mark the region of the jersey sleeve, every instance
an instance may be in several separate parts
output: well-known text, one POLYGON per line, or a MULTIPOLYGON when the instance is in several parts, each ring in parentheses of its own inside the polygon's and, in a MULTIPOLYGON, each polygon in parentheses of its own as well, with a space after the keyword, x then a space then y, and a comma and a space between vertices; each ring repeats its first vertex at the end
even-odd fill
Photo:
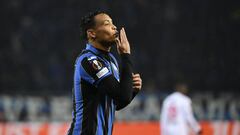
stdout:
MULTIPOLYGON (((96 56, 87 56, 89 57, 84 56, 80 57, 78 61, 77 62, 77 69, 74 69, 80 72, 80 78, 83 79, 91 84, 92 84, 102 93, 107 95, 113 99, 116 106, 116 110, 119 110, 123 108, 129 104, 132 100, 133 93, 132 86, 132 64, 130 56, 130 54, 121 54, 122 66, 121 73, 121 77, 120 81, 117 80, 111 70, 113 70, 107 67, 109 63, 105 63, 102 59, 96 56)), ((78 74, 78 72, 75 73, 78 74)))
POLYGON ((93 85, 97 86, 102 79, 112 74, 110 70, 109 70, 107 66, 104 62, 104 61, 97 57, 97 56, 92 55, 84 57, 81 61, 81 65, 80 69, 81 69, 80 73, 82 78, 83 79, 93 85))
POLYGON ((186 104, 186 106, 184 108, 186 119, 188 123, 188 125, 192 128, 195 133, 198 133, 201 129, 200 125, 198 123, 194 117, 191 104, 191 101, 187 101, 186 104))

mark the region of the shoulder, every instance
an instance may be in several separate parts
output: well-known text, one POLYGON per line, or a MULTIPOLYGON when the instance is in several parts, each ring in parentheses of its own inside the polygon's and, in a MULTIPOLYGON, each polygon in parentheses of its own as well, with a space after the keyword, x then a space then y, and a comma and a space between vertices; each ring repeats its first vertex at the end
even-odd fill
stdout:
POLYGON ((110 73, 103 59, 102 59, 98 56, 90 52, 88 52, 80 54, 76 61, 75 68, 80 74, 82 77, 83 78, 87 80, 90 80, 90 83, 93 83, 97 81, 110 74, 110 73))
POLYGON ((167 103, 172 101, 172 99, 173 97, 174 99, 173 94, 173 93, 165 97, 164 101, 163 99, 163 104, 169 104, 167 103))
POLYGON ((82 65, 97 64, 104 65, 104 60, 102 58, 95 54, 90 52, 85 52, 83 51, 76 59, 75 65, 79 65, 77 66, 81 65, 84 66, 82 65))
POLYGON ((87 60, 91 60, 98 59, 97 56, 89 52, 83 52, 80 54, 79 55, 76 59, 76 63, 80 63, 84 60, 86 59, 87 60))
POLYGON ((177 102, 182 103, 185 102, 183 103, 188 102, 187 99, 188 101, 188 97, 187 96, 183 94, 178 92, 175 92, 170 95, 169 96, 169 100, 173 101, 177 101, 177 102))
POLYGON ((187 105, 188 107, 191 103, 191 100, 187 95, 181 94, 180 97, 181 103, 182 103, 186 106, 187 105))
POLYGON ((182 98, 185 102, 190 103, 191 103, 191 99, 186 95, 182 94, 182 98))
POLYGON ((85 53, 79 56, 76 61, 76 64, 80 66, 79 67, 83 68, 88 71, 91 72, 99 71, 101 69, 106 66, 106 65, 103 59, 96 55, 90 52, 86 52, 88 53, 85 53))
POLYGON ((76 69, 84 69, 86 71, 91 72, 89 73, 97 71, 101 69, 105 66, 104 61, 98 56, 90 52, 85 52, 81 53, 76 59, 75 66, 76 69))

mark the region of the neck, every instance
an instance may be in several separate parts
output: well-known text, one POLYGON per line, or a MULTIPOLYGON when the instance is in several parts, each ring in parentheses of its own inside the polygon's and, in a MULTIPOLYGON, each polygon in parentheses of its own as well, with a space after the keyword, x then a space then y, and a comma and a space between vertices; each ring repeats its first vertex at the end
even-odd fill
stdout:
POLYGON ((105 46, 101 44, 98 42, 93 41, 89 41, 90 44, 94 46, 94 47, 98 49, 106 52, 110 52, 111 48, 111 46, 105 46))

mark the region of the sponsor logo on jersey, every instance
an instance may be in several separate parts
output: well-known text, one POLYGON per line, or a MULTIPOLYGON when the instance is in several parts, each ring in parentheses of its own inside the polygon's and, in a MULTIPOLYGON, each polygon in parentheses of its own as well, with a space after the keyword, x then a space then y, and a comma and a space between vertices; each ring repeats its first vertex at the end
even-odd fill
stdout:
POLYGON ((100 78, 107 74, 109 72, 108 68, 105 67, 99 71, 96 75, 99 79, 100 78))

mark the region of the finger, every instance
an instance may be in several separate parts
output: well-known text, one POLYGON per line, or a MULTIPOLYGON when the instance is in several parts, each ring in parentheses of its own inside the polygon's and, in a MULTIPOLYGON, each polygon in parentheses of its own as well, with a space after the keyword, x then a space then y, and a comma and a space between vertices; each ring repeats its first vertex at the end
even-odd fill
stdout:
POLYGON ((132 81, 133 83, 136 82, 140 82, 141 84, 142 80, 141 79, 137 79, 132 81))
POLYGON ((142 82, 140 81, 135 81, 134 83, 133 81, 133 86, 142 86, 142 82))
POLYGON ((134 85, 131 87, 136 88, 141 88, 141 85, 134 85))
POLYGON ((140 77, 140 74, 134 74, 131 76, 136 77, 140 77))
POLYGON ((126 35, 125 30, 126 29, 122 28, 122 37, 121 41, 124 42, 128 42, 126 35))
POLYGON ((141 84, 141 82, 133 82, 133 86, 140 86, 141 84))
POLYGON ((139 75, 140 77, 140 74, 138 73, 132 73, 132 75, 139 75))
POLYGON ((137 79, 141 80, 141 77, 137 75, 136 76, 132 76, 132 79, 137 79))
POLYGON ((132 83, 133 81, 133 83, 137 82, 142 83, 142 80, 140 79, 133 79, 132 83))
POLYGON ((125 31, 124 26, 123 29, 123 35, 125 40, 127 40, 126 32, 125 31))
POLYGON ((141 87, 141 85, 134 85, 131 87, 141 87))
POLYGON ((118 49, 122 47, 122 46, 121 42, 118 38, 116 42, 117 43, 117 47, 118 49))
POLYGON ((134 86, 131 88, 136 88, 141 89, 141 86, 134 86))
POLYGON ((122 27, 119 31, 119 38, 120 42, 121 40, 122 36, 121 38, 122 31, 122 27))
POLYGON ((120 41, 121 43, 124 39, 123 32, 123 27, 120 31, 120 41))
POLYGON ((134 86, 133 89, 141 90, 140 89, 142 88, 139 86, 134 86))
POLYGON ((133 78, 134 83, 136 81, 140 81, 141 83, 142 79, 137 77, 138 78, 133 78))
POLYGON ((117 45, 120 45, 120 41, 118 37, 115 41, 117 45))
POLYGON ((141 89, 141 86, 134 86, 131 88, 139 90, 141 89))

